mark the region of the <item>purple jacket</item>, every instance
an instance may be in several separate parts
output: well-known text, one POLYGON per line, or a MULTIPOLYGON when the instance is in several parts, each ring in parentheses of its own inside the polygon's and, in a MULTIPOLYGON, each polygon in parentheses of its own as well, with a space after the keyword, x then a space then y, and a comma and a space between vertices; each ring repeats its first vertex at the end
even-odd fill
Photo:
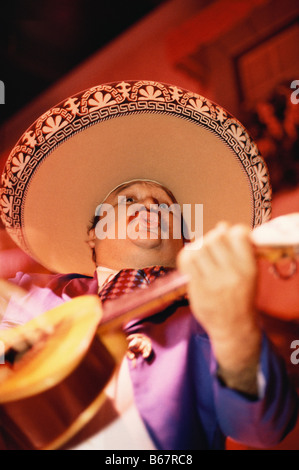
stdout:
MULTIPOLYGON (((297 412, 297 396, 290 385, 283 362, 274 352, 268 339, 264 336, 260 364, 259 378, 260 396, 256 401, 222 385, 216 374, 217 366, 207 335, 194 318, 186 302, 182 301, 173 304, 163 312, 140 322, 132 322, 126 329, 128 333, 141 332, 152 338, 153 357, 149 360, 138 357, 134 368, 130 362, 130 371, 136 405, 157 449, 171 450, 220 449, 225 447, 225 435, 249 446, 268 448, 277 444, 290 430, 296 422, 297 412)), ((36 310, 41 313, 71 298, 85 294, 96 294, 98 288, 96 275, 92 278, 75 274, 50 276, 46 275, 33 276, 19 272, 13 281, 26 288, 30 289, 36 310)), ((16 309, 14 315, 19 318, 16 309)))

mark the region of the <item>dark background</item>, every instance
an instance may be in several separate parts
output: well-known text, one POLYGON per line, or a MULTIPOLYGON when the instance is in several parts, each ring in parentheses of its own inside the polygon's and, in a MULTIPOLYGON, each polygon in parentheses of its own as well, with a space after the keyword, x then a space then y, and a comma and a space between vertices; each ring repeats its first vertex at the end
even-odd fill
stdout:
POLYGON ((168 0, 131 0, 127 1, 85 0, 8 0, 5 4, 5 13, 1 15, 0 26, 0 78, 5 84, 6 105, 0 108, 0 124, 19 110, 25 105, 88 57, 108 43, 158 6, 168 0))

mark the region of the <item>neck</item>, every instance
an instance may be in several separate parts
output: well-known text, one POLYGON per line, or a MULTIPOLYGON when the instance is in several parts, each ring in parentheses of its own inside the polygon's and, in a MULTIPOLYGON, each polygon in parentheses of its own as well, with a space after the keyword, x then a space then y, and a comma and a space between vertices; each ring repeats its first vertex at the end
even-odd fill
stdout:
POLYGON ((122 251, 114 252, 111 257, 111 252, 105 256, 107 254, 101 253, 97 258, 97 266, 101 266, 107 269, 115 270, 128 269, 141 269, 146 267, 153 266, 157 265, 166 267, 175 268, 176 266, 176 254, 171 256, 167 252, 166 254, 161 251, 156 250, 143 250, 134 250, 134 253, 128 253, 128 251, 122 251))

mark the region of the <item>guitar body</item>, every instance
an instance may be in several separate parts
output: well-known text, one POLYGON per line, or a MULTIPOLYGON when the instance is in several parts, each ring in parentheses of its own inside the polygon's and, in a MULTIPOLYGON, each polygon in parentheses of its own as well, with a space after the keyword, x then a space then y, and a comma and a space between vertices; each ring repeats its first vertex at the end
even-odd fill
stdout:
POLYGON ((0 405, 0 421, 5 429, 16 443, 17 448, 24 449, 54 449, 59 447, 69 440, 79 430, 84 426, 99 408, 105 399, 104 389, 114 369, 114 363, 110 355, 99 339, 95 337, 85 357, 76 369, 60 383, 41 393, 19 400, 0 405))
MULTIPOLYGON (((104 388, 113 374, 115 367, 115 359, 108 351, 96 333, 101 314, 100 303, 98 297, 87 296, 74 299, 52 310, 23 326, 2 332, 1 337, 8 344, 12 344, 20 334, 22 338, 30 337, 30 330, 41 328, 45 322, 52 326, 50 333, 29 350, 10 370, 1 372, 7 372, 7 379, 2 383, 0 394, 0 422, 9 438, 10 445, 16 449, 38 450, 59 448, 78 432, 94 415, 105 400, 104 388)), ((1 365, 0 370, 7 366, 1 365)))

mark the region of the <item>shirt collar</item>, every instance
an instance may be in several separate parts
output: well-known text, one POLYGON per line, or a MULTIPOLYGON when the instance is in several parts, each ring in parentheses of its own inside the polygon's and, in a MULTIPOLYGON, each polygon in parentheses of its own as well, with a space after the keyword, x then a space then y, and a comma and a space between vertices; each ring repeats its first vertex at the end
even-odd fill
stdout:
POLYGON ((96 269, 98 285, 99 290, 117 274, 118 272, 119 271, 115 270, 105 267, 99 266, 98 265, 96 269))

